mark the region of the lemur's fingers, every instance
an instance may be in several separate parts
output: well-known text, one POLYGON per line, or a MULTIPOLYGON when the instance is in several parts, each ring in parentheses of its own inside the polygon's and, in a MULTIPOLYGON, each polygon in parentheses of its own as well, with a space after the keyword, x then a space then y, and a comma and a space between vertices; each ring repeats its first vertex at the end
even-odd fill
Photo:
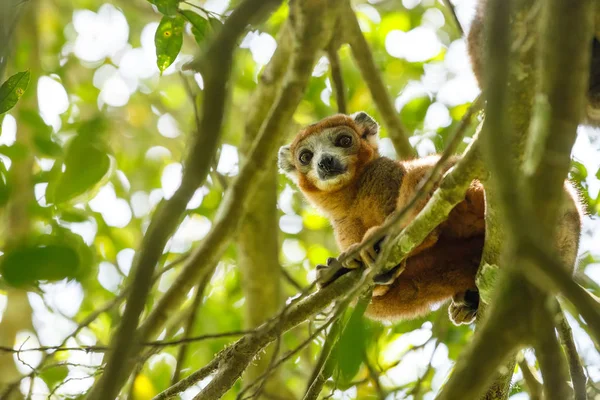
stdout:
POLYGON ((316 266, 316 280, 318 288, 322 288, 328 285, 339 277, 350 271, 350 270, 344 267, 334 258, 329 258, 327 261, 327 265, 322 265, 320 264, 316 266))
MULTIPOLYGON (((379 240, 371 246, 368 246, 361 250, 361 257, 364 263, 370 266, 372 266, 376 261, 383 245, 383 241, 385 240, 385 236, 379 240)), ((362 241, 367 240, 366 238, 362 241)))
POLYGON ((341 263, 345 268, 351 269, 362 268, 364 265, 360 253, 357 253, 356 250, 359 244, 354 244, 348 248, 337 258, 343 260, 341 263), (353 253, 356 253, 350 257, 349 255, 353 253))
POLYGON ((390 285, 376 285, 373 290, 372 295, 372 297, 379 297, 385 295, 390 289, 391 288, 390 285))
POLYGON ((364 265, 362 259, 359 254, 357 256, 346 258, 342 263, 343 266, 348 269, 353 269, 362 268, 364 265))
POLYGON ((388 271, 375 276, 373 279, 376 284, 381 285, 391 285, 402 272, 406 266, 406 259, 399 264, 395 266, 395 267, 388 271))
POLYGON ((376 254, 379 254, 381 251, 382 246, 383 248, 383 244, 387 237, 388 236, 384 236, 373 245, 373 249, 376 254))

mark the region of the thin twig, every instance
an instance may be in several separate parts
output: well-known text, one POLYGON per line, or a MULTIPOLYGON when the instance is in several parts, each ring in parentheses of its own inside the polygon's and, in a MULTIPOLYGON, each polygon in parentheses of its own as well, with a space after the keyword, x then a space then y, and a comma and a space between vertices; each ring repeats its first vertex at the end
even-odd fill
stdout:
MULTIPOLYGON (((205 276, 201 282, 197 285, 196 292, 191 307, 189 315, 184 328, 184 339, 189 339, 196 321, 196 318, 205 290, 210 278, 209 276, 205 276)), ((188 348, 187 344, 185 344, 179 348, 177 355, 177 364, 171 381, 173 385, 179 380, 181 370, 185 362, 188 348)))
POLYGON ((346 114, 347 112, 346 102, 345 95, 345 89, 339 57, 337 48, 330 44, 327 50, 327 55, 330 63, 331 71, 332 83, 339 113, 346 114))
POLYGON ((465 35, 464 34, 464 31, 458 18, 456 12, 455 8, 451 1, 452 0, 443 0, 444 5, 447 7, 451 14, 454 20, 456 29, 457 29, 461 36, 465 35))
POLYGON ((379 69, 376 65, 369 45, 361 31, 357 18, 348 0, 340 0, 343 4, 343 16, 340 20, 344 21, 345 35, 345 39, 351 47, 352 54, 360 70, 362 77, 369 89, 372 97, 382 117, 383 122, 398 154, 403 159, 408 159, 416 157, 416 152, 407 139, 409 135, 403 126, 384 83, 379 69))
POLYGON ((570 326, 563 311, 560 311, 556 317, 557 329, 560 341, 565 350, 569 366, 572 383, 575 396, 575 400, 587 400, 587 395, 586 391, 587 383, 587 378, 579 355, 576 346, 571 327, 570 326))
POLYGON ((531 400, 542 400, 543 387, 542 383, 536 371, 531 367, 530 367, 525 358, 521 355, 522 359, 518 362, 519 368, 520 368, 527 386, 528 392, 531 400))

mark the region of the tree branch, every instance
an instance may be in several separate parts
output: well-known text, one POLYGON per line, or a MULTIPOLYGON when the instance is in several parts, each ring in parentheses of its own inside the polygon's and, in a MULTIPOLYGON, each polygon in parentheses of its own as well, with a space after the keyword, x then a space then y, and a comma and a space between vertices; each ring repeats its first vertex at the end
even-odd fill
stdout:
POLYGON ((520 369, 523 375, 528 391, 531 400, 542 400, 543 386, 541 381, 538 376, 537 372, 531 367, 529 365, 521 354, 522 359, 518 363, 520 369))
POLYGON ((361 280, 361 271, 355 270, 343 276, 325 288, 292 305, 285 314, 285 319, 274 318, 258 327, 254 332, 242 338, 222 351, 207 365, 176 384, 159 395, 155 400, 168 398, 187 389, 214 372, 218 371, 209 384, 200 394, 200 399, 209 398, 222 394, 231 387, 254 357, 268 344, 285 332, 304 322, 313 315, 317 313, 336 300, 345 296, 350 292, 358 287, 361 280))
MULTIPOLYGON (((349 320, 344 320, 341 315, 349 305, 353 298, 348 296, 338 305, 336 313, 337 318, 328 334, 316 364, 307 385, 307 390, 302 400, 316 400, 322 389, 325 382, 331 376, 336 362, 334 356, 339 338, 342 336, 346 329, 345 325, 349 320)), ((362 318, 371 299, 372 295, 372 290, 366 290, 360 297, 350 318, 362 318)))
MULTIPOLYGON (((190 308, 190 313, 186 322, 184 330, 184 340, 188 340, 191 336, 196 320, 197 315, 203 298, 206 287, 210 281, 210 276, 204 276, 201 282, 197 286, 195 295, 190 308)), ((178 350, 176 361, 176 367, 171 380, 172 384, 176 383, 179 380, 181 371, 186 360, 188 347, 186 342, 178 350)))
POLYGON ((534 347, 537 359, 538 359, 544 382, 544 399, 549 400, 573 399, 573 390, 568 386, 569 377, 565 357, 557 338, 553 322, 555 318, 554 313, 559 310, 557 308, 558 304, 554 301, 552 310, 544 309, 544 312, 535 319, 535 338, 534 347))
POLYGON ((344 21, 345 33, 345 38, 351 48, 352 54, 360 70, 361 74, 371 93, 373 99, 382 117, 383 122, 387 129, 389 135, 400 158, 405 159, 415 158, 416 153, 408 141, 408 135, 403 127, 397 112, 394 107, 381 76, 379 70, 375 64, 371 50, 364 36, 361 31, 357 18, 348 0, 343 0, 343 12, 341 20, 344 21))
POLYGON ((345 89, 338 51, 338 50, 332 42, 327 49, 327 53, 330 64, 331 72, 332 84, 337 103, 338 113, 347 114, 347 109, 345 95, 345 89))
POLYGON ((580 358, 576 346, 570 326, 563 311, 560 311, 557 315, 556 319, 559 338, 561 343, 564 348, 568 361, 573 388, 575 396, 575 400, 587 400, 587 378, 580 358))
POLYGON ((226 85, 229 78, 233 52, 240 36, 250 22, 259 17, 264 17, 281 2, 277 0, 245 0, 230 16, 209 47, 203 59, 207 61, 203 69, 205 83, 205 99, 211 99, 203 102, 201 126, 195 137, 191 152, 185 164, 181 186, 171 198, 160 206, 154 216, 134 261, 132 290, 128 297, 122 320, 113 336, 111 346, 112 350, 108 356, 105 372, 92 388, 89 395, 89 399, 115 398, 128 373, 129 357, 137 352, 133 341, 139 318, 145 304, 151 285, 153 272, 166 242, 179 223, 180 218, 189 200, 197 188, 206 178, 212 158, 220 138, 226 92, 226 85))
MULTIPOLYGON (((241 223, 238 238, 238 262, 242 279, 242 287, 245 299, 245 316, 244 323, 247 328, 254 328, 275 315, 285 301, 281 291, 282 277, 280 273, 278 238, 274 233, 278 230, 277 217, 277 184, 278 174, 274 160, 255 184, 260 189, 248 201, 245 214, 241 223)), ((262 122, 266 119, 281 86, 291 57, 293 44, 293 33, 290 21, 286 20, 280 30, 277 39, 277 50, 266 67, 260 78, 260 82, 252 96, 248 107, 244 138, 240 147, 244 162, 252 144, 259 132, 262 122)), ((271 362, 275 360, 272 349, 267 349, 249 368, 244 377, 244 386, 254 381, 268 369, 271 362)), ((283 398, 294 398, 290 391, 284 392, 285 385, 275 373, 262 384, 267 392, 276 391, 283 398)))
MULTIPOLYGON (((216 262, 224 251, 243 214, 244 206, 256 188, 254 182, 260 174, 272 160, 279 140, 283 135, 296 107, 302 96, 316 58, 316 53, 320 46, 315 37, 323 38, 323 32, 327 32, 328 25, 321 26, 313 21, 310 27, 302 27, 300 32, 296 32, 298 42, 294 48, 293 63, 286 76, 286 80, 271 111, 261 127, 260 132, 248 156, 248 160, 225 194, 213 225, 213 229, 194 252, 175 281, 156 305, 146 320, 141 326, 138 333, 141 338, 148 338, 156 335, 166 320, 169 313, 179 305, 189 290, 191 283, 210 271, 206 268, 216 262), (320 34, 314 33, 311 29, 317 30, 321 28, 320 34)), ((307 7, 312 10, 312 0, 303 0, 309 3, 307 7)), ((310 16, 298 15, 300 21, 310 16)), ((323 9, 321 6, 321 17, 314 20, 321 20, 323 9)))

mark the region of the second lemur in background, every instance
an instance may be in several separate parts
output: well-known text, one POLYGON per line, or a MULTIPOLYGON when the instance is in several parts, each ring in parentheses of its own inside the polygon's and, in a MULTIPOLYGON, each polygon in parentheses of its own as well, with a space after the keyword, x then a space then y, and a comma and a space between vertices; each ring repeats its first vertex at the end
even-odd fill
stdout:
MULTIPOLYGON (((600 1, 595 0, 595 36, 589 41, 592 48, 589 73, 589 81, 587 93, 587 102, 584 114, 585 118, 582 123, 593 126, 600 126, 600 40, 600 1)), ((475 15, 472 21, 467 40, 468 51, 474 73, 481 88, 483 85, 483 79, 485 72, 483 69, 484 33, 486 0, 478 0, 475 15)))

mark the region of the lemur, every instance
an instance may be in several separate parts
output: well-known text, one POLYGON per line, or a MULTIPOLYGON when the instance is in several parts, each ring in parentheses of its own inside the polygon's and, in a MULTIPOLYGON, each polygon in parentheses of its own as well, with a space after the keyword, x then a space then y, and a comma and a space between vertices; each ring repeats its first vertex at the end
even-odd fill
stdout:
MULTIPOLYGON (((351 252, 396 210, 404 208, 440 157, 434 156, 406 161, 397 161, 378 155, 378 125, 365 111, 349 115, 339 114, 326 118, 301 130, 291 144, 280 148, 278 162, 280 170, 293 180, 310 203, 328 217, 333 227, 337 243, 343 255, 351 252)), ((485 212, 484 189, 480 181, 472 181, 463 201, 454 207, 446 221, 434 229, 421 245, 414 249, 406 259, 403 272, 385 284, 376 286, 365 315, 373 319, 390 321, 417 317, 428 312, 432 305, 453 299, 448 309, 450 318, 456 324, 466 324, 472 322, 476 316, 479 300, 475 279, 482 255, 485 235, 485 212)), ((573 263, 576 256, 580 225, 579 212, 570 206, 567 234, 559 238, 560 252, 570 253, 573 263)), ((376 257, 379 250, 377 243, 344 262, 343 266, 349 270, 360 266, 376 257)), ((408 224, 427 203, 427 197, 412 210, 404 224, 408 224)), ((447 171, 458 159, 454 157, 445 167, 447 171)), ((317 273, 323 272, 326 266, 319 266, 317 273)))
MULTIPOLYGON (((587 98, 585 113, 585 118, 581 123, 592 126, 600 126, 600 18, 600 1, 595 0, 594 20, 595 28, 594 33, 594 37, 590 39, 591 52, 587 98)), ((483 66, 483 54, 484 38, 485 14, 486 0, 478 0, 476 6, 475 13, 467 38, 467 46, 472 68, 480 87, 483 86, 484 73, 483 66)))

